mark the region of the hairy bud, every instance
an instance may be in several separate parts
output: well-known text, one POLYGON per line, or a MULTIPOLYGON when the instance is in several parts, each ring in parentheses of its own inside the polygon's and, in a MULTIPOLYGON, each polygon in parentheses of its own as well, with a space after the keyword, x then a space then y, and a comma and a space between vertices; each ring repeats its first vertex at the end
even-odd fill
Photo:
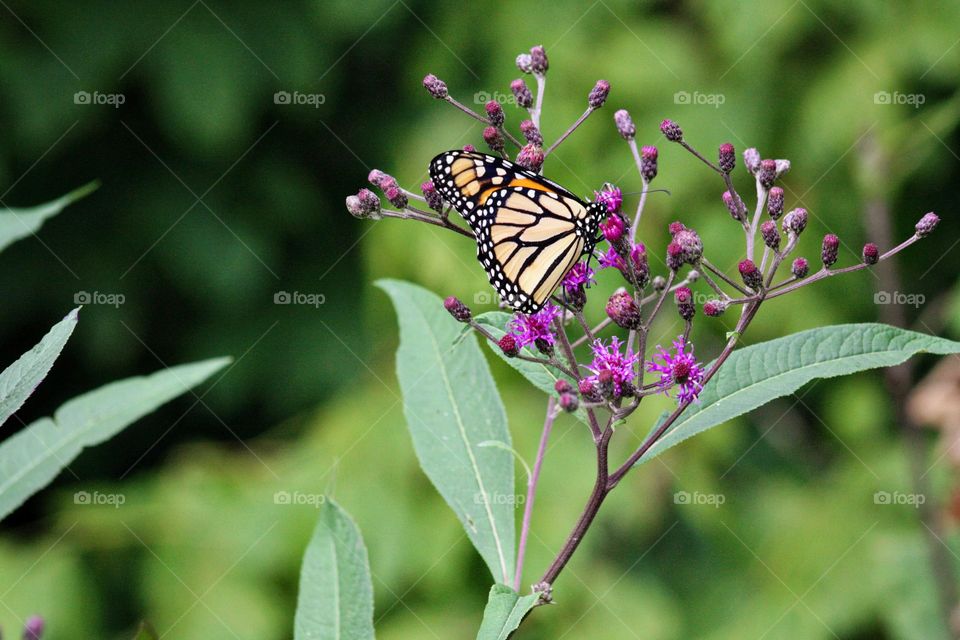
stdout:
POLYGON ((664 119, 660 125, 660 130, 667 140, 674 142, 680 142, 683 138, 683 132, 679 125, 669 119, 664 119))
POLYGON ((522 108, 530 108, 533 103, 533 98, 532 93, 523 80, 518 78, 512 81, 510 87, 518 106, 522 108))
POLYGON ((465 323, 470 321, 472 316, 471 311, 461 300, 454 296, 449 296, 444 301, 444 306, 451 316, 459 322, 465 323))
POLYGON ((727 174, 731 173, 735 167, 736 163, 735 147, 730 143, 724 143, 720 145, 718 152, 718 160, 720 169, 727 174))
POLYGON ((642 321, 641 312, 633 297, 629 292, 621 290, 614 293, 608 300, 606 306, 606 312, 609 318, 618 326, 625 329, 631 330, 640 328, 642 321))
POLYGON ((872 243, 866 243, 862 250, 862 258, 864 263, 870 265, 876 264, 879 260, 879 250, 876 244, 872 243))
POLYGON ((429 74, 423 78, 423 85, 432 96, 437 99, 445 99, 448 95, 448 90, 447 85, 433 74, 429 74))
POLYGON ((756 291, 760 289, 762 285, 762 275, 755 263, 748 259, 739 262, 738 269, 744 283, 750 288, 756 291))
POLYGON ((602 79, 597 81, 595 85, 588 96, 588 104, 593 109, 597 109, 603 106, 608 97, 610 90, 610 83, 607 81, 602 79))
POLYGON ((641 149, 641 161, 640 172, 643 180, 647 183, 651 182, 656 177, 658 170, 658 149, 654 146, 643 146, 641 149))
POLYGON ((626 140, 631 140, 635 138, 636 132, 636 127, 633 122, 628 111, 622 109, 615 112, 614 118, 617 129, 620 135, 626 140))
POLYGON ((821 257, 824 266, 829 267, 833 265, 838 260, 839 238, 834 234, 828 234, 823 237, 821 257))

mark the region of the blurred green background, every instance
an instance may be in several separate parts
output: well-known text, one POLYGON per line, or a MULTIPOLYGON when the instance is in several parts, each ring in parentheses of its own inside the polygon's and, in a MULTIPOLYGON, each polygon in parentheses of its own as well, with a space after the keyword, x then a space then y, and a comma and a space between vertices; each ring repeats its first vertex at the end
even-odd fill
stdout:
MULTIPOLYGON (((230 353, 236 364, 197 397, 183 398, 82 457, 52 486, 3 523, 0 537, 0 625, 9 635, 33 612, 48 617, 49 638, 127 638, 144 618, 165 638, 291 638, 299 561, 317 515, 313 506, 277 504, 276 491, 306 497, 330 491, 356 517, 368 544, 375 581, 377 633, 383 639, 473 637, 490 582, 456 520, 419 470, 405 428, 393 367, 395 317, 375 278, 406 278, 441 294, 482 302, 488 288, 469 241, 421 224, 354 221, 342 205, 376 166, 415 191, 433 154, 480 140, 481 125, 425 94, 421 77, 435 72, 461 101, 480 109, 485 96, 508 96, 516 54, 543 43, 550 59, 543 128, 549 143, 581 113, 595 79, 611 81, 610 100, 546 163, 546 174, 585 196, 609 179, 631 192, 640 188, 627 147, 613 129, 612 112, 627 107, 638 127, 638 142, 660 146, 660 186, 673 194, 651 194, 641 234, 652 254, 661 255, 672 219, 698 228, 713 262, 732 267, 741 256, 742 238, 720 202, 722 182, 692 157, 661 138, 656 124, 670 116, 709 158, 722 141, 794 162, 784 181, 788 209, 802 204, 813 214, 801 253, 816 261, 823 232, 842 237, 841 264, 858 261, 860 247, 879 232, 864 210, 889 207, 897 241, 930 209, 944 217, 937 234, 902 254, 903 293, 924 296, 924 304, 904 308, 912 328, 958 338, 956 185, 960 182, 959 3, 792 1, 523 3, 381 2, 57 2, 0 2, 0 201, 11 207, 41 203, 95 178, 103 187, 3 254, 0 355, 10 363, 71 308, 78 292, 123 293, 123 306, 89 306, 55 370, 17 417, 28 423, 82 390, 170 364, 230 353), (74 491, 123 493, 120 508, 73 504, 74 491), (274 304, 278 292, 317 294, 320 306, 274 304), (276 92, 315 96, 310 104, 277 104, 276 92)), ((910 505, 877 505, 875 491, 913 493, 904 445, 880 371, 817 384, 688 443, 632 474, 610 498, 584 545, 556 586, 557 607, 539 610, 523 628, 522 638, 946 638, 932 579, 928 540, 952 563, 960 545, 947 505, 956 473, 929 429, 922 438, 936 540, 910 505), (724 495, 721 507, 675 504, 679 491, 724 495)), ((587 434, 573 419, 560 418, 545 465, 525 578, 534 581, 565 537, 593 483, 593 451, 587 434)), ((746 338, 751 343, 823 324, 877 320, 876 276, 862 273, 826 282, 768 304, 746 338)), ((543 397, 500 362, 494 361, 518 450, 532 459, 542 419, 543 397)), ((699 322, 694 342, 706 360, 722 340, 727 319, 699 322)), ((622 456, 646 431, 662 406, 650 403, 618 438, 622 456)), ((604 272, 591 310, 598 319, 615 278, 604 272)), ((749 202, 752 183, 739 165, 734 179, 749 202)), ((524 116, 507 104, 508 126, 524 116)), ((677 330, 666 322, 659 333, 665 342, 677 330)))

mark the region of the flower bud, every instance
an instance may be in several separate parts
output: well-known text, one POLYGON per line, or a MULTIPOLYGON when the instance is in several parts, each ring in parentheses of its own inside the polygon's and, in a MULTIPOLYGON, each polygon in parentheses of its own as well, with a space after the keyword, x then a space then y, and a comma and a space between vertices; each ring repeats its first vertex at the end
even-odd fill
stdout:
POLYGON ((512 81, 510 87, 513 94, 516 100, 517 105, 522 108, 530 108, 533 103, 533 98, 532 93, 523 80, 518 78, 512 81))
POLYGON ((725 173, 731 173, 734 168, 736 163, 735 148, 731 143, 724 143, 719 146, 718 154, 719 168, 725 173))
POLYGON ((516 162, 523 167, 534 172, 539 172, 544 161, 544 153, 541 146, 533 144, 528 144, 523 147, 517 157, 516 162))
POLYGON ((674 241, 681 247, 683 261, 691 265, 698 264, 703 252, 703 246, 702 241, 696 231, 689 229, 682 229, 675 234, 674 241))
POLYGON ((470 144, 467 144, 463 145, 462 150, 465 152, 471 153, 476 151, 476 147, 474 145, 470 144))
POLYGON ((713 299, 707 301, 703 306, 704 314, 710 317, 718 317, 723 314, 727 307, 727 303, 719 299, 713 299))
POLYGON ((555 391, 559 394, 570 393, 574 392, 572 386, 566 379, 560 378, 555 383, 554 387, 555 391))
POLYGON ((454 296, 450 296, 444 299, 444 306, 451 316, 459 322, 465 323, 470 321, 472 316, 471 311, 461 300, 454 296))
POLYGON ((641 243, 637 243, 632 246, 629 252, 629 265, 632 270, 632 274, 628 278, 633 284, 640 288, 644 287, 647 283, 649 279, 649 269, 645 246, 641 243))
POLYGON ((443 201, 442 197, 436 189, 434 183, 431 181, 426 181, 421 186, 421 191, 429 207, 435 211, 440 212, 443 210, 443 201))
POLYGON ((933 212, 929 212, 922 217, 920 221, 916 224, 915 228, 917 236, 922 238, 928 236, 935 228, 939 222, 940 218, 933 212))
POLYGON ((510 357, 518 356, 519 350, 515 337, 510 334, 506 334, 498 340, 498 345, 505 356, 510 357))
POLYGON ((622 109, 615 112, 614 118, 617 129, 620 135, 626 140, 631 140, 635 138, 636 132, 636 127, 633 122, 628 111, 622 109))
POLYGON ((693 295, 690 289, 685 286, 677 288, 674 292, 675 301, 679 315, 684 321, 691 321, 695 314, 695 306, 693 302, 693 295))
POLYGON ((750 288, 756 291, 760 289, 762 285, 762 275, 755 263, 752 260, 746 259, 739 263, 738 268, 740 274, 745 284, 750 288))
POLYGON ((677 233, 686 229, 685 225, 678 221, 674 221, 668 225, 668 231, 671 236, 676 236, 677 233))
POLYGON ((722 196, 723 202, 731 216, 734 220, 741 221, 744 219, 745 206, 739 196, 735 198, 729 191, 725 191, 722 196))
POLYGON ((598 402, 601 398, 595 384, 592 380, 582 379, 578 383, 578 390, 583 398, 591 402, 598 402))
POLYGON ((609 318, 619 327, 630 330, 639 329, 642 323, 642 319, 640 310, 633 297, 629 292, 621 290, 614 293, 608 300, 606 306, 606 312, 609 318))
POLYGON ((367 218, 376 220, 381 218, 380 211, 381 207, 380 200, 371 190, 363 188, 357 194, 346 198, 346 207, 350 214, 357 218, 362 219, 367 218))
POLYGON ((625 225, 623 220, 618 214, 610 214, 605 221, 600 224, 601 231, 605 239, 612 244, 619 242, 624 235, 625 229, 625 225))
POLYGON ((372 169, 368 175, 368 180, 370 183, 384 191, 391 186, 398 186, 396 179, 390 175, 383 172, 377 169, 372 169))
POLYGON ((41 640, 43 634, 45 623, 43 618, 34 614, 26 620, 23 631, 23 640, 41 640))
POLYGON ((589 94, 588 99, 588 105, 593 109, 597 109, 603 106, 609 94, 610 88, 610 83, 607 81, 602 79, 597 81, 594 87, 589 94))
POLYGON ((779 219, 783 212, 784 196, 784 192, 781 187, 775 186, 769 190, 767 202, 767 211, 770 217, 774 220, 779 219))
POLYGON ((651 283, 654 290, 658 292, 662 292, 666 287, 666 279, 662 276, 655 276, 651 283))
POLYGON ((864 245, 862 252, 862 258, 864 263, 870 265, 876 264, 879 260, 879 251, 877 245, 873 243, 868 243, 864 245))
POLYGON ((687 272, 687 276, 686 278, 688 282, 693 283, 699 280, 700 276, 700 272, 695 269, 691 269, 687 272))
POLYGON ((489 126, 484 129, 482 136, 483 135, 484 140, 492 151, 499 153, 504 149, 504 139, 500 132, 500 130, 493 126, 489 126))
POLYGON ((778 250, 780 243, 780 237, 775 221, 769 220, 760 225, 760 232, 766 246, 775 251, 778 250))
POLYGON ((485 105, 485 110, 487 114, 487 117, 491 125, 495 127, 499 127, 503 125, 505 117, 502 107, 498 101, 494 100, 490 100, 485 105))
POLYGON ((601 369, 597 375, 597 392, 604 398, 611 399, 614 397, 615 389, 615 383, 612 371, 608 369, 601 369))
POLYGON ((582 285, 571 288, 564 288, 563 291, 564 298, 569 306, 578 311, 582 310, 586 303, 587 299, 584 287, 582 285))
POLYGON ((780 178, 784 174, 790 170, 791 166, 791 162, 786 159, 775 159, 775 174, 776 178, 780 178))
POLYGON ((541 75, 546 73, 549 67, 548 59, 544 48, 541 44, 530 48, 530 66, 532 73, 541 75))
POLYGON ((683 249, 676 241, 672 241, 668 245, 667 249, 666 264, 672 271, 676 271, 681 267, 684 262, 684 253, 683 249))
POLYGON ((554 346, 549 341, 544 338, 537 337, 534 343, 537 349, 543 354, 549 357, 553 356, 554 350, 554 346))
POLYGON ((539 146, 542 146, 543 142, 543 136, 535 124, 530 120, 523 120, 520 124, 520 129, 522 134, 528 143, 539 146))
POLYGON ((761 158, 757 149, 752 147, 747 149, 743 152, 744 165, 748 172, 755 175, 760 166, 761 158))
POLYGON ((405 193, 397 186, 389 186, 384 190, 384 194, 389 202, 398 209, 402 209, 406 207, 408 203, 408 199, 405 193))
POLYGON ((560 394, 559 403, 560 407, 565 411, 569 413, 575 412, 579 406, 579 401, 576 395, 569 393, 560 394))
POLYGON ((679 142, 682 140, 683 136, 682 130, 678 124, 668 119, 664 119, 660 125, 660 130, 667 140, 674 142, 679 142))
POLYGON ((805 278, 809 271, 809 265, 807 259, 802 257, 798 257, 792 262, 791 271, 794 276, 799 279, 805 278))
POLYGON ((821 257, 824 266, 829 267, 833 265, 838 259, 839 239, 835 234, 828 234, 823 237, 821 257))
POLYGON ((423 85, 432 96, 437 99, 444 99, 448 97, 448 90, 447 85, 433 74, 429 74, 423 78, 423 85))
POLYGON ((517 66, 520 71, 527 74, 532 73, 532 58, 530 54, 526 53, 522 53, 517 56, 516 61, 517 66))
POLYGON ((641 162, 640 171, 643 181, 647 183, 651 182, 656 177, 658 170, 658 149, 654 146, 643 146, 641 149, 641 162))
POLYGON ((765 189, 770 189, 772 186, 776 177, 776 160, 766 159, 761 161, 757 176, 761 186, 765 189))
POLYGON ((782 222, 782 226, 785 232, 800 235, 806 227, 808 219, 807 210, 799 207, 785 214, 782 222))

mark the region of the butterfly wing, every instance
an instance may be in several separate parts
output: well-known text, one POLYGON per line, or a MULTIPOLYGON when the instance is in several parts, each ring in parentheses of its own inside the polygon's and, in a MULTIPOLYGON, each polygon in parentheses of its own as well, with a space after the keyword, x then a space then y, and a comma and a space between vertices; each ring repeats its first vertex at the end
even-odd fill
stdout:
POLYGON ((539 310, 585 251, 592 251, 599 215, 598 207, 584 202, 555 183, 505 160, 476 152, 451 151, 437 156, 430 164, 430 175, 439 192, 466 220, 476 235, 478 259, 501 298, 518 311, 532 313, 539 310))

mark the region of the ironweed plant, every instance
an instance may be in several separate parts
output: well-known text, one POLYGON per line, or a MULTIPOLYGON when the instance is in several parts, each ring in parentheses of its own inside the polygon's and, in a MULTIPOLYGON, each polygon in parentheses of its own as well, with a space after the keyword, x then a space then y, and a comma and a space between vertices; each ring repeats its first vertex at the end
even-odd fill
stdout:
MULTIPOLYGON (((735 274, 720 269, 689 218, 669 224, 666 246, 654 246, 655 231, 641 231, 648 194, 658 174, 658 148, 637 143, 638 130, 627 110, 617 110, 612 121, 635 162, 640 184, 637 209, 625 212, 621 186, 606 183, 594 193, 606 216, 599 224, 598 244, 569 270, 547 304, 533 314, 494 312, 477 315, 457 297, 440 298, 414 285, 392 280, 380 282, 398 310, 401 338, 397 364, 407 420, 421 466, 460 519, 495 579, 478 638, 507 638, 534 607, 551 603, 554 584, 570 561, 607 498, 632 469, 683 440, 790 393, 812 379, 895 365, 920 352, 960 353, 960 343, 873 323, 821 327, 738 349, 764 303, 828 278, 865 270, 899 253, 933 232, 940 218, 931 212, 921 216, 912 235, 893 247, 864 244, 859 263, 838 266, 840 238, 829 233, 819 242, 817 258, 800 256, 809 213, 801 207, 790 208, 780 182, 791 167, 788 159, 764 159, 755 147, 742 151, 742 165, 756 187, 751 207, 733 184, 738 155, 732 143, 719 144, 714 162, 694 147, 676 122, 663 119, 659 130, 668 143, 679 145, 719 177, 717 194, 731 219, 730 234, 743 240, 743 252, 735 274), (531 530, 539 480, 554 419, 564 411, 582 420, 593 449, 596 479, 582 510, 561 548, 524 595, 525 552, 531 530), (513 449, 502 403, 472 332, 547 396, 544 425, 532 467, 513 449), (666 395, 676 402, 622 460, 611 460, 611 440, 632 437, 620 428, 648 396, 666 395), (695 349, 695 326, 721 316, 736 320, 721 349, 709 359, 695 349), (516 545, 514 507, 498 498, 514 495, 514 460, 519 458, 526 471, 526 497, 516 545), (655 320, 666 313, 679 315, 683 330, 665 347, 650 338, 655 320), (596 268, 617 271, 624 285, 605 300, 593 294, 596 268), (592 327, 584 311, 593 305, 605 307, 606 319, 592 327), (713 293, 700 302, 689 286, 698 280, 713 293), (656 250, 666 267, 658 274, 648 258, 656 250)), ((500 101, 488 101, 480 114, 453 97, 444 82, 432 74, 422 80, 428 94, 485 124, 482 139, 492 153, 538 175, 555 150, 608 100, 611 84, 600 79, 588 93, 584 113, 555 141, 546 145, 540 128, 549 63, 543 46, 517 56, 516 65, 525 76, 511 82, 512 102, 526 115, 515 134, 507 126, 507 116, 500 101)), ((387 202, 367 188, 345 199, 349 213, 363 219, 395 218, 427 223, 473 239, 476 230, 457 221, 437 184, 427 181, 417 191, 405 189, 390 175, 375 169, 368 177, 387 202)), ((322 597, 318 574, 308 579, 309 550, 301 590, 301 609, 312 606, 309 597, 322 597)), ((359 532, 332 502, 329 520, 350 533, 338 540, 345 545, 359 541, 359 532)), ((298 632, 307 632, 310 622, 305 612, 298 613, 298 632)), ((317 529, 316 545, 334 535, 317 529)), ((371 592, 367 583, 356 586, 359 597, 371 592)), ((363 620, 363 630, 372 634, 372 623, 363 620)))

